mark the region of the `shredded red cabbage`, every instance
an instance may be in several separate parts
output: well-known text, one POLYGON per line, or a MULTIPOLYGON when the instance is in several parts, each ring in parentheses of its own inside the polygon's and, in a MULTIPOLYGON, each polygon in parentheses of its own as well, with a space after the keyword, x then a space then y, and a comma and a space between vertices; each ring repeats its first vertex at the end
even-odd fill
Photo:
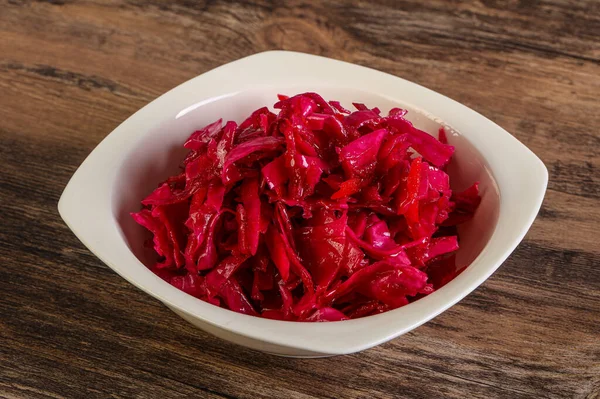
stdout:
POLYGON ((280 113, 274 114, 265 107, 258 109, 239 125, 219 120, 193 133, 183 146, 191 151, 183 162, 181 173, 168 179, 142 201, 143 209, 131 216, 154 235, 148 245, 156 251, 157 261, 152 270, 163 279, 183 291, 207 302, 241 313, 273 319, 293 321, 337 321, 367 316, 403 306, 438 289, 458 275, 453 253, 459 248, 456 226, 472 217, 480 202, 477 184, 460 193, 452 192, 445 168, 454 152, 442 128, 439 133, 439 140, 413 126, 405 117, 406 111, 394 108, 384 117, 378 109, 355 103, 357 111, 351 112, 336 101, 327 102, 316 93, 305 93, 291 97, 281 95, 275 107, 280 113))

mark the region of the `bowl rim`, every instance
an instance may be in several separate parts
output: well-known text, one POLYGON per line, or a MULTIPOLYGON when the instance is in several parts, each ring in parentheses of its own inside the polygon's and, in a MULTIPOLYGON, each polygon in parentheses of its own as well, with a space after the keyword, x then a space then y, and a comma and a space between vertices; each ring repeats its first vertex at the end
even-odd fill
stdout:
POLYGON ((474 290, 494 272, 518 245, 532 224, 541 206, 548 180, 548 172, 541 160, 508 132, 475 111, 443 95, 404 79, 373 69, 319 56, 287 51, 269 51, 252 55, 224 65, 193 78, 162 95, 135 113, 116 128, 94 149, 76 171, 65 188, 58 203, 59 213, 67 225, 84 245, 113 270, 132 284, 170 307, 217 327, 242 336, 267 343, 318 354, 340 354, 356 352, 380 344, 415 328, 443 312, 474 290), (365 318, 331 323, 302 323, 271 320, 240 314, 208 304, 179 290, 157 277, 138 260, 123 240, 112 211, 112 191, 119 167, 142 135, 169 118, 180 117, 193 108, 222 97, 261 87, 289 86, 292 80, 299 86, 330 85, 368 91, 421 109, 450 125, 470 142, 487 162, 500 192, 500 206, 496 228, 482 252, 461 274, 441 289, 407 306, 365 318), (132 273, 140 264, 147 272, 132 273))

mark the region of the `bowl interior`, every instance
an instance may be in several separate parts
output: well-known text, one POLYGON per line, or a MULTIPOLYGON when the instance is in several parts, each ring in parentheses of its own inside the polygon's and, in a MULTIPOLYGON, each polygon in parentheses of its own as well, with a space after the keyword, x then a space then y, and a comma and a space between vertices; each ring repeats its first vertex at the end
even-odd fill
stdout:
POLYGON ((188 151, 181 146, 187 137, 194 131, 220 118, 240 122, 256 109, 265 105, 270 106, 276 102, 278 93, 291 95, 307 91, 319 92, 326 100, 337 100, 350 109, 352 102, 361 102, 370 107, 379 107, 385 115, 392 107, 400 107, 408 110, 407 118, 419 128, 437 137, 439 128, 443 126, 447 129, 449 143, 456 147, 455 155, 448 168, 452 189, 462 190, 479 181, 482 198, 481 204, 472 220, 459 227, 461 249, 457 252, 457 264, 459 268, 466 267, 477 257, 487 244, 497 225, 500 195, 493 176, 485 160, 464 136, 433 116, 408 104, 370 92, 353 89, 333 87, 291 87, 263 87, 230 93, 193 104, 164 120, 151 130, 139 133, 137 145, 126 157, 120 168, 119 175, 112 192, 112 213, 120 230, 121 237, 139 260, 146 265, 151 265, 156 257, 143 244, 150 234, 132 220, 129 213, 140 210, 140 201, 168 177, 179 172, 179 166, 188 151))

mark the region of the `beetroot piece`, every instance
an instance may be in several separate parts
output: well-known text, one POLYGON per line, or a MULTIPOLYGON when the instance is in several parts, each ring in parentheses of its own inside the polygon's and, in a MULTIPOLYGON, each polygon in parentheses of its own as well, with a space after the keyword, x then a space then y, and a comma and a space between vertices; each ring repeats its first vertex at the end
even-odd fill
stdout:
POLYGON ((339 321, 376 314, 403 306, 441 287, 458 274, 454 254, 459 245, 455 226, 471 218, 479 205, 480 197, 477 183, 459 194, 451 191, 449 177, 444 170, 454 152, 442 128, 439 133, 439 140, 416 128, 405 117, 406 111, 394 107, 385 117, 379 109, 356 103, 354 113, 335 101, 328 102, 316 93, 306 93, 290 97, 280 95, 275 107, 280 110, 276 115, 265 107, 258 109, 239 125, 219 120, 193 133, 183 146, 191 151, 183 162, 181 173, 168 179, 142 201, 143 209, 132 217, 154 235, 149 245, 157 254, 157 262, 151 268, 158 276, 184 292, 215 305, 245 314, 279 320, 312 322, 339 321))

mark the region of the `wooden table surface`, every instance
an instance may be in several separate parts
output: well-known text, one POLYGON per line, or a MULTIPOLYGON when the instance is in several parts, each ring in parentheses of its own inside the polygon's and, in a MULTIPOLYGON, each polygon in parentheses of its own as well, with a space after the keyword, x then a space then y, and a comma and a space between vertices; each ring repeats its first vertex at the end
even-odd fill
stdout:
POLYGON ((600 398, 600 24, 600 1, 529 0, 328 2, 320 5, 309 1, 265 2, 102 0, 0 1, 0 397, 13 398, 264 398, 310 398, 559 397, 600 398), (194 76, 238 58, 269 49, 287 49, 313 53, 372 67, 416 82, 458 100, 500 124, 540 156, 551 174, 543 209, 525 239, 497 273, 463 301, 429 323, 386 344, 358 354, 318 360, 294 360, 265 355, 221 341, 187 324, 152 298, 131 286, 87 251, 62 222, 55 208, 63 187, 87 154, 126 117, 165 91, 194 76))

